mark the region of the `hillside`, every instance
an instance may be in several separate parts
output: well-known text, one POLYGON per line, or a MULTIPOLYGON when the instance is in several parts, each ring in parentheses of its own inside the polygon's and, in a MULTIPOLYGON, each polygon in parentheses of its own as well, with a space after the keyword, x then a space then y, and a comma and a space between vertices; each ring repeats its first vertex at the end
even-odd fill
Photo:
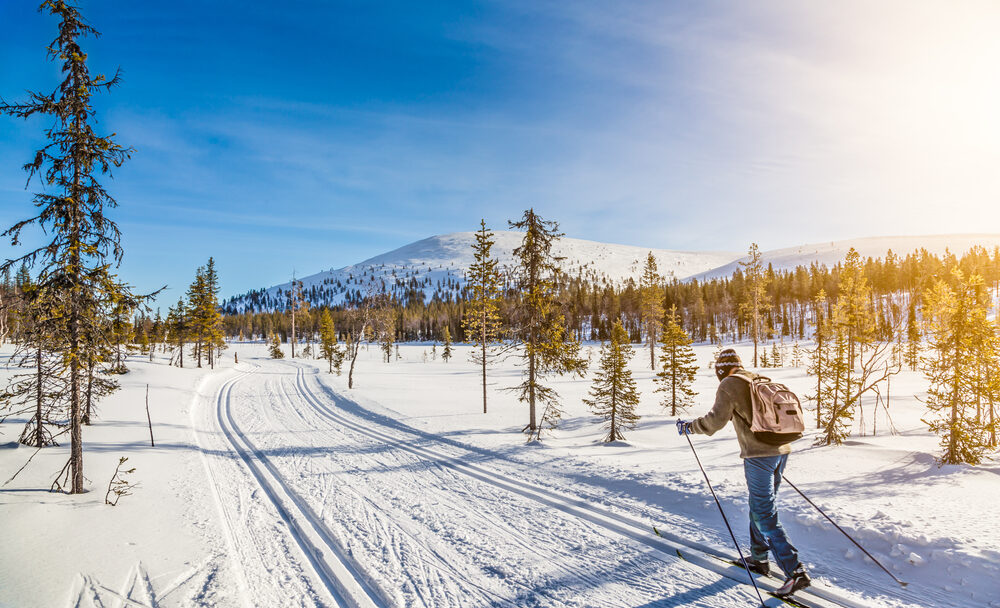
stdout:
MULTIPOLYGON (((361 296, 370 284, 382 287, 402 299, 439 297, 443 299, 455 297, 464 285, 464 273, 472 262, 473 232, 457 232, 423 239, 353 265, 327 270, 301 278, 306 298, 312 305, 336 305, 361 296)), ((555 254, 564 258, 563 268, 571 277, 580 277, 592 282, 619 285, 630 279, 638 281, 647 253, 652 252, 657 261, 659 270, 668 280, 711 279, 731 276, 745 257, 729 252, 691 252, 613 244, 562 237, 555 247, 555 254)), ((762 252, 763 263, 777 270, 788 270, 815 263, 832 266, 843 260, 850 248, 855 248, 863 257, 882 258, 890 250, 901 256, 923 249, 939 256, 948 250, 959 255, 977 245, 991 250, 1000 245, 1000 234, 871 237, 802 245, 762 252)), ((224 305, 227 312, 274 310, 285 306, 290 282, 230 298, 224 305)), ((521 243, 522 232, 500 231, 495 233, 494 253, 503 269, 512 269, 514 262, 513 250, 521 243)))
MULTIPOLYGON (((334 305, 363 292, 368 284, 384 282, 386 289, 401 297, 421 290, 427 299, 437 294, 441 297, 456 294, 463 284, 465 271, 472 263, 473 232, 459 232, 430 237, 343 268, 326 270, 300 279, 308 301, 315 305, 334 305)), ((682 280, 694 274, 706 271, 736 259, 739 254, 728 252, 687 252, 598 242, 562 237, 554 248, 555 255, 565 258, 562 265, 567 274, 596 282, 622 283, 630 278, 638 280, 648 253, 652 252, 657 262, 660 273, 668 278, 682 280)), ((233 298, 226 303, 227 311, 270 310, 286 300, 285 294, 291 287, 290 282, 233 298)), ((497 231, 493 253, 503 269, 510 269, 514 262, 513 250, 521 244, 523 233, 512 231, 497 231)))
MULTIPOLYGON (((775 270, 792 270, 799 266, 810 266, 813 262, 830 267, 843 260, 852 246, 863 258, 884 258, 890 250, 900 257, 924 249, 934 255, 942 255, 947 251, 960 255, 975 246, 981 246, 990 250, 1000 245, 1000 234, 967 234, 957 235, 870 237, 803 245, 761 252, 764 266, 771 264, 775 270)), ((696 274, 691 277, 701 280, 731 276, 739 266, 739 262, 747 260, 745 256, 713 269, 696 274)))

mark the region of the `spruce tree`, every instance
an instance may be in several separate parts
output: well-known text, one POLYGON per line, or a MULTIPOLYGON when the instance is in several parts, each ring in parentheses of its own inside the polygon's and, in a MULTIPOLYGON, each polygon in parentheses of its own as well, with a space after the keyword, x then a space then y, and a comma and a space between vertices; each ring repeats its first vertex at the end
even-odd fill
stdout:
POLYGON ((792 349, 791 362, 791 366, 797 368, 802 366, 803 362, 803 355, 802 350, 797 340, 793 345, 792 349))
POLYGON ((916 310, 916 299, 911 297, 908 309, 907 324, 907 341, 904 353, 904 361, 911 370, 917 370, 920 363, 920 347, 921 337, 916 310))
POLYGON ((151 339, 150 350, 150 361, 153 361, 153 354, 158 344, 161 348, 161 352, 164 352, 165 347, 166 325, 162 316, 160 308, 157 308, 155 316, 152 323, 150 341, 151 339))
POLYGON ((281 342, 279 334, 276 331, 270 341, 269 352, 269 356, 273 359, 284 359, 284 353, 281 347, 281 342))
POLYGON ((290 338, 291 358, 295 358, 295 348, 297 340, 297 317, 308 310, 309 304, 303 299, 302 290, 303 285, 301 281, 296 280, 294 272, 289 293, 289 301, 288 305, 291 318, 291 328, 290 338))
POLYGON ((198 313, 204 345, 207 350, 207 357, 210 368, 214 369, 217 356, 226 347, 222 322, 222 315, 219 307, 218 294, 220 288, 218 274, 215 268, 214 258, 210 257, 203 271, 202 291, 199 298, 198 313))
POLYGON ((335 368, 339 376, 344 356, 343 350, 339 347, 334 322, 330 313, 329 309, 324 309, 320 319, 320 351, 324 359, 327 360, 329 367, 328 373, 333 373, 335 368))
POLYGON ((761 258, 761 254, 756 243, 752 243, 748 251, 748 259, 739 263, 744 272, 745 284, 744 300, 740 307, 740 311, 749 324, 751 338, 754 344, 754 351, 753 366, 758 367, 758 345, 763 335, 764 313, 771 309, 767 293, 768 275, 764 271, 761 258))
POLYGON ((619 320, 612 327, 610 340, 602 345, 599 364, 590 393, 591 398, 583 400, 595 414, 603 418, 607 423, 605 427, 608 431, 605 442, 624 440, 622 429, 632 429, 640 418, 635 409, 639 402, 639 393, 628 365, 634 354, 627 333, 619 320))
POLYGON ((470 354, 471 361, 480 367, 482 380, 483 412, 487 413, 487 367, 497 354, 496 346, 500 338, 501 325, 500 306, 502 301, 501 278, 497 261, 490 252, 494 244, 493 233, 486 228, 485 220, 481 220, 480 230, 476 232, 473 247, 474 262, 467 271, 469 296, 463 326, 467 340, 473 342, 474 346, 470 354))
POLYGON ((679 321, 676 305, 671 305, 663 331, 660 360, 662 369, 654 379, 658 386, 656 392, 664 393, 660 406, 670 409, 670 415, 675 416, 681 411, 693 405, 696 393, 693 389, 698 367, 690 336, 682 327, 679 321))
POLYGON ((53 355, 54 344, 52 336, 46 333, 46 328, 50 327, 49 317, 61 314, 58 303, 45 300, 44 295, 31 284, 29 277, 19 285, 20 295, 17 302, 20 325, 20 341, 9 360, 24 371, 13 375, 8 382, 8 386, 0 395, 0 420, 14 416, 29 416, 28 421, 19 439, 19 443, 39 448, 58 444, 51 429, 61 426, 68 391, 65 379, 65 366, 60 357, 53 355))
POLYGON ((512 331, 520 346, 520 357, 524 364, 523 383, 508 390, 517 392, 519 400, 529 405, 529 422, 524 428, 530 441, 539 438, 542 426, 555 427, 562 414, 557 391, 542 383, 549 375, 571 373, 582 376, 585 370, 585 362, 579 355, 580 346, 568 330, 556 293, 556 284, 560 259, 553 254, 552 247, 561 236, 556 222, 542 219, 531 209, 527 209, 519 222, 509 222, 510 228, 525 231, 521 245, 515 251, 518 296, 513 304, 512 319, 512 331), (536 409, 539 404, 544 406, 539 420, 536 409))
MULTIPOLYGON (((125 363, 126 356, 134 337, 134 329, 131 318, 134 311, 127 302, 116 302, 111 306, 108 322, 104 332, 109 338, 109 348, 104 349, 109 356, 113 353, 114 363, 106 371, 113 374, 125 374, 129 371, 125 363)), ((100 342, 100 332, 95 338, 100 342)))
MULTIPOLYGON (((39 175, 46 191, 35 195, 36 216, 15 223, 4 233, 16 247, 23 228, 37 224, 53 241, 0 266, 0 271, 23 261, 41 266, 38 276, 38 288, 60 302, 66 314, 52 320, 48 330, 54 338, 54 348, 67 364, 69 389, 70 458, 63 470, 68 472, 70 493, 84 492, 81 392, 86 358, 100 345, 89 337, 102 334, 106 323, 106 303, 114 299, 139 301, 111 272, 122 260, 119 230, 105 211, 118 205, 98 180, 123 164, 132 151, 95 132, 96 119, 91 100, 93 93, 119 85, 119 77, 91 76, 79 39, 99 33, 83 19, 76 8, 60 0, 45 0, 39 9, 59 18, 58 35, 48 46, 48 58, 61 62, 63 81, 52 94, 30 93, 28 102, 13 105, 0 99, 0 113, 26 119, 37 114, 53 117, 54 125, 45 131, 47 143, 35 153, 33 160, 25 166, 30 178, 39 175)), ((53 487, 64 487, 58 478, 53 487)))
POLYGON ((651 370, 655 370, 655 351, 662 328, 662 320, 664 313, 662 287, 662 277, 658 274, 656 261, 653 253, 649 251, 640 282, 641 304, 641 319, 645 332, 649 350, 651 370))
POLYGON ((952 273, 953 286, 940 279, 925 293, 925 319, 928 329, 929 354, 923 361, 923 371, 929 382, 926 404, 931 413, 938 416, 924 421, 932 431, 940 435, 942 452, 938 460, 943 464, 980 464, 990 449, 987 428, 975 414, 977 398, 976 389, 984 385, 981 374, 995 374, 997 367, 997 341, 996 326, 988 320, 990 304, 982 277, 974 274, 967 277, 959 268, 953 268, 952 273), (981 356, 991 360, 991 368, 984 369, 976 363, 981 356))
POLYGON ((452 341, 449 327, 446 324, 443 328, 442 333, 443 348, 442 353, 442 359, 446 364, 452 356, 452 341))
POLYGON ((825 290, 821 289, 813 299, 813 337, 815 341, 815 348, 810 352, 811 360, 806 373, 816 377, 816 391, 813 397, 816 405, 816 429, 822 428, 821 413, 829 395, 826 389, 830 373, 829 369, 831 356, 831 349, 830 345, 831 329, 830 323, 826 316, 827 296, 825 290))
POLYGON ((381 299, 382 303, 376 311, 374 321, 373 329, 375 333, 375 337, 383 354, 386 363, 392 362, 392 354, 396 339, 396 312, 394 308, 390 297, 386 296, 381 299))
MULTIPOLYGON (((188 340, 190 322, 187 305, 181 297, 174 307, 168 308, 168 313, 166 322, 167 330, 165 341, 172 347, 176 347, 177 365, 184 368, 183 358, 184 354, 184 349, 188 340)), ((171 365, 174 361, 173 353, 171 356, 171 365)))

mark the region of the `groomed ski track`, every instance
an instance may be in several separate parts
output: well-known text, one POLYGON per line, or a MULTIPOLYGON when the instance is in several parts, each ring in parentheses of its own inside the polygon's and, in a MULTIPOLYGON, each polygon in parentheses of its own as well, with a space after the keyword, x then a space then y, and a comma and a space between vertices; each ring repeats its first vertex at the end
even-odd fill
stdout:
MULTIPOLYGON (((243 591, 242 605, 378 607, 521 606, 621 606, 650 608, 672 606, 754 606, 758 603, 743 570, 726 563, 726 553, 665 533, 664 539, 653 536, 651 522, 627 516, 563 491, 547 489, 493 469, 479 452, 455 455, 455 443, 360 413, 360 407, 319 380, 315 369, 295 363, 262 360, 260 367, 249 365, 220 385, 210 408, 201 408, 199 439, 230 545, 231 561, 243 591), (488 466, 468 462, 474 457, 488 466)), ((820 608, 865 606, 824 587, 796 596, 801 605, 820 608)), ((774 579, 758 578, 762 590, 776 588, 774 579)), ((786 605, 777 598, 765 597, 768 606, 786 605)))

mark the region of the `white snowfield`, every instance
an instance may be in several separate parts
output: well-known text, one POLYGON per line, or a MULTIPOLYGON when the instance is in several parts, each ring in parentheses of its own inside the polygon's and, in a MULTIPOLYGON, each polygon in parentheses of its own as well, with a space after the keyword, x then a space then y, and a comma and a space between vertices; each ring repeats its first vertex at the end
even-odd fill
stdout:
MULTIPOLYGON (((622 443, 600 444, 601 425, 581 404, 590 380, 555 380, 568 410, 561 427, 538 444, 523 444, 524 406, 500 388, 514 384, 520 372, 510 361, 491 370, 490 413, 483 414, 477 375, 465 346, 446 364, 425 345, 401 345, 402 360, 383 363, 376 349, 361 353, 353 391, 346 389, 346 378, 327 374, 322 360, 266 360, 262 345, 232 344, 217 371, 174 368, 133 357, 121 390, 102 406, 98 423, 85 429, 88 494, 76 497, 43 492, 66 458, 66 446, 42 450, 14 481, 0 489, 3 547, 0 556, 0 606, 307 606, 394 607, 505 606, 583 607, 756 606, 757 600, 742 571, 724 561, 736 554, 686 442, 655 401, 647 360, 639 350, 632 366, 644 398, 639 426, 622 443), (120 455, 129 457, 139 486, 116 507, 103 505, 104 491, 120 455), (148 382, 156 448, 150 447, 143 395, 148 382)), ((993 522, 1000 481, 995 462, 981 467, 937 467, 931 456, 937 441, 921 428, 915 394, 923 381, 909 373, 895 382, 890 410, 899 435, 888 435, 884 411, 877 420, 879 435, 871 436, 872 411, 865 412, 869 432, 838 448, 814 448, 803 438, 790 462, 787 475, 910 586, 901 590, 788 488, 782 490, 781 517, 816 581, 802 603, 821 607, 1000 606, 996 593, 1000 534, 993 522)), ((692 438, 740 539, 746 543, 745 487, 734 434, 729 428, 713 437, 692 438)), ((6 481, 35 450, 13 445, 23 420, 0 424, 0 472, 6 481)), ((702 396, 693 415, 708 411, 716 382, 704 365, 697 384, 702 396)), ((768 370, 803 395, 809 381, 799 369, 768 370)), ((781 582, 760 577, 763 591, 781 582)), ((698 347, 699 357, 707 362, 712 348, 698 347)), ((767 606, 784 605, 766 594, 767 606)))

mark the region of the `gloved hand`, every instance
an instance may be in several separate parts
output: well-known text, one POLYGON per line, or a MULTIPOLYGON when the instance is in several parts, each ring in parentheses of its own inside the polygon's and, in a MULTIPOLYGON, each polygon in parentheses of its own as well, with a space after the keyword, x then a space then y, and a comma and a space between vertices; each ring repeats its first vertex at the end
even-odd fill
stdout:
POLYGON ((678 419, 676 423, 678 434, 681 435, 689 434, 693 432, 691 428, 691 422, 680 419, 678 419))

